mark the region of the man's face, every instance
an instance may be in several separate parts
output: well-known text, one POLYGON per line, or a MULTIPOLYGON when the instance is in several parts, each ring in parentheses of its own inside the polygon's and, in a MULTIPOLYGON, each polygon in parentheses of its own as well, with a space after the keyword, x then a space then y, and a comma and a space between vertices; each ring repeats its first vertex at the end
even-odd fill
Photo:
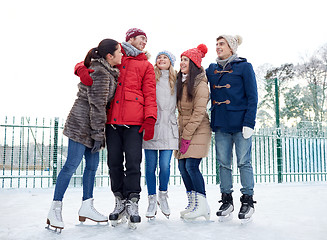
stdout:
POLYGON ((216 47, 216 51, 219 59, 223 60, 228 58, 233 55, 232 51, 227 42, 224 38, 217 40, 216 47))
POLYGON ((142 52, 145 47, 147 43, 147 37, 143 35, 139 35, 134 38, 131 38, 128 42, 142 52))

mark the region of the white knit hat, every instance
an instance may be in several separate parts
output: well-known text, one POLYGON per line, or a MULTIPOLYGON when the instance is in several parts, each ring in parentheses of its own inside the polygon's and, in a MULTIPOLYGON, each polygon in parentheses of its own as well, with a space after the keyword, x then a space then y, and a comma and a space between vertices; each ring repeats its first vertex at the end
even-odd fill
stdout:
POLYGON ((231 49, 233 53, 234 54, 235 54, 239 45, 241 45, 243 39, 242 38, 240 35, 234 35, 236 36, 228 35, 220 35, 218 38, 222 37, 223 38, 227 41, 229 46, 231 49))

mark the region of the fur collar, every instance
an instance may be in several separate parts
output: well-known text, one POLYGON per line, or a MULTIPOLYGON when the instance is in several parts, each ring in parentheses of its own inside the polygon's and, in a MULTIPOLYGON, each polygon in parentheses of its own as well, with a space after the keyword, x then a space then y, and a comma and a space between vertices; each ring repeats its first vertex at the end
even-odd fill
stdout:
POLYGON ((196 87, 201 83, 199 82, 205 81, 203 82, 208 83, 207 76, 206 78, 206 73, 203 68, 202 66, 201 68, 202 72, 195 77, 194 86, 195 87, 196 87))
POLYGON ((111 66, 104 58, 100 58, 98 59, 94 59, 93 62, 97 62, 101 64, 106 69, 115 77, 118 77, 119 75, 119 69, 111 66))

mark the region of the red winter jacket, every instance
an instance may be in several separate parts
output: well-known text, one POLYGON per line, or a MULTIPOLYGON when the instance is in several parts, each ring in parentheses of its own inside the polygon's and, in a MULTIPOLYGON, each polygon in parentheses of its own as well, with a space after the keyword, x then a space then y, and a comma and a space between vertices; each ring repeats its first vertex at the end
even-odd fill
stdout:
POLYGON ((127 56, 123 48, 122 49, 123 56, 121 64, 117 66, 120 70, 120 74, 114 98, 111 103, 107 113, 107 124, 143 125, 144 119, 150 117, 157 118, 156 89, 156 83, 154 69, 151 63, 147 59, 146 55, 142 53, 135 57, 127 56))

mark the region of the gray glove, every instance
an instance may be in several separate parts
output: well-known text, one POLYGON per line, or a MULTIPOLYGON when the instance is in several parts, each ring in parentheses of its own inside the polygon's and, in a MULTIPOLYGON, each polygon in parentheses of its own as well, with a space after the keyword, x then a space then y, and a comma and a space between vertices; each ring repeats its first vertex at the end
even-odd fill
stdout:
POLYGON ((102 144, 102 142, 100 141, 96 141, 95 139, 93 147, 91 151, 91 153, 95 153, 101 150, 102 144))

